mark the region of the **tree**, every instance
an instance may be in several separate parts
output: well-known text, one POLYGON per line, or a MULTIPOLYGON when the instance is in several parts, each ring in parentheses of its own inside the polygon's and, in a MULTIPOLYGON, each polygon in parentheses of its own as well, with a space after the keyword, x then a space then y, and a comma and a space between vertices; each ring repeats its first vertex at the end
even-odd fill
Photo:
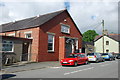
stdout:
POLYGON ((98 35, 95 30, 89 30, 83 33, 83 41, 87 42, 91 42, 95 40, 93 39, 98 35))

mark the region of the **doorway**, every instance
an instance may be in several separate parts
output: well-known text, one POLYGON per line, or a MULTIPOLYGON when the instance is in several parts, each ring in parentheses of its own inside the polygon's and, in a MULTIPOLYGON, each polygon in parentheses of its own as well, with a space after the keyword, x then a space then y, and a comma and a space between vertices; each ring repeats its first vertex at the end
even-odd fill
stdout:
POLYGON ((24 61, 28 61, 28 53, 29 43, 25 42, 24 44, 23 42, 23 46, 22 49, 23 47, 22 52, 22 59, 20 60, 24 61))
POLYGON ((76 47, 75 44, 75 40, 71 38, 66 38, 65 41, 65 57, 67 57, 71 54, 69 53, 74 53, 76 47))
POLYGON ((70 43, 66 43, 65 46, 65 51, 66 49, 65 54, 66 52, 65 57, 67 57, 71 54, 69 53, 72 53, 72 45, 70 43))
POLYGON ((74 53, 76 49, 77 51, 78 49, 78 39, 77 38, 63 37, 59 37, 59 60, 63 59, 69 56, 71 54, 69 53, 74 53))

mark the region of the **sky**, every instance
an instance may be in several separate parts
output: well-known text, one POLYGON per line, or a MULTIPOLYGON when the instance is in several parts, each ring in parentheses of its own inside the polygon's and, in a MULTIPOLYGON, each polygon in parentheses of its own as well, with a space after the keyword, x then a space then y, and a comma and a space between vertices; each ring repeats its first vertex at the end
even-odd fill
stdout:
POLYGON ((68 11, 71 16, 79 29, 82 33, 83 33, 88 30, 96 30, 97 33, 101 34, 102 32, 102 27, 101 23, 103 19, 105 22, 105 29, 107 29, 109 33, 118 33, 118 1, 120 0, 48 0, 28 0, 0 0, 0 24, 2 24, 19 20, 32 17, 35 16, 40 15, 57 11, 67 8, 68 11))

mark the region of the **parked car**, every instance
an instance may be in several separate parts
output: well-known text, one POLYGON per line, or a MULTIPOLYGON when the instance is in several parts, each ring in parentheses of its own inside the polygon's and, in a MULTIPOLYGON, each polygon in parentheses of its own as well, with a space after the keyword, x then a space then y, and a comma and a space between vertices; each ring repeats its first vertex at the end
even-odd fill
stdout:
POLYGON ((100 53, 89 53, 87 54, 88 60, 89 62, 93 61, 94 62, 104 62, 105 60, 101 55, 100 53))
POLYGON ((102 57, 106 60, 111 60, 109 61, 115 60, 115 56, 111 53, 102 53, 102 57))
POLYGON ((120 59, 120 53, 116 55, 116 59, 120 59))
POLYGON ((88 59, 86 55, 84 54, 86 53, 72 53, 66 58, 61 60, 60 62, 62 66, 67 65, 72 65, 77 66, 79 64, 88 64, 88 59))

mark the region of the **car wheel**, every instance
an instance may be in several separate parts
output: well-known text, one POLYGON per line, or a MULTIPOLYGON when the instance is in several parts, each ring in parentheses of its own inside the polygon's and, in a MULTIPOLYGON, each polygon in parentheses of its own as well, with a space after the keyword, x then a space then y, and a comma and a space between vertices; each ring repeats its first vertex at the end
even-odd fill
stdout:
POLYGON ((85 64, 89 64, 88 60, 87 62, 86 60, 85 64))
POLYGON ((77 66, 78 65, 77 62, 74 62, 74 66, 77 66))
POLYGON ((99 62, 97 58, 96 63, 98 63, 99 62))
POLYGON ((112 58, 108 59, 111 61, 112 61, 112 58))
POLYGON ((104 59, 101 61, 104 62, 106 60, 104 59))
POLYGON ((64 65, 61 66, 64 67, 64 65))

